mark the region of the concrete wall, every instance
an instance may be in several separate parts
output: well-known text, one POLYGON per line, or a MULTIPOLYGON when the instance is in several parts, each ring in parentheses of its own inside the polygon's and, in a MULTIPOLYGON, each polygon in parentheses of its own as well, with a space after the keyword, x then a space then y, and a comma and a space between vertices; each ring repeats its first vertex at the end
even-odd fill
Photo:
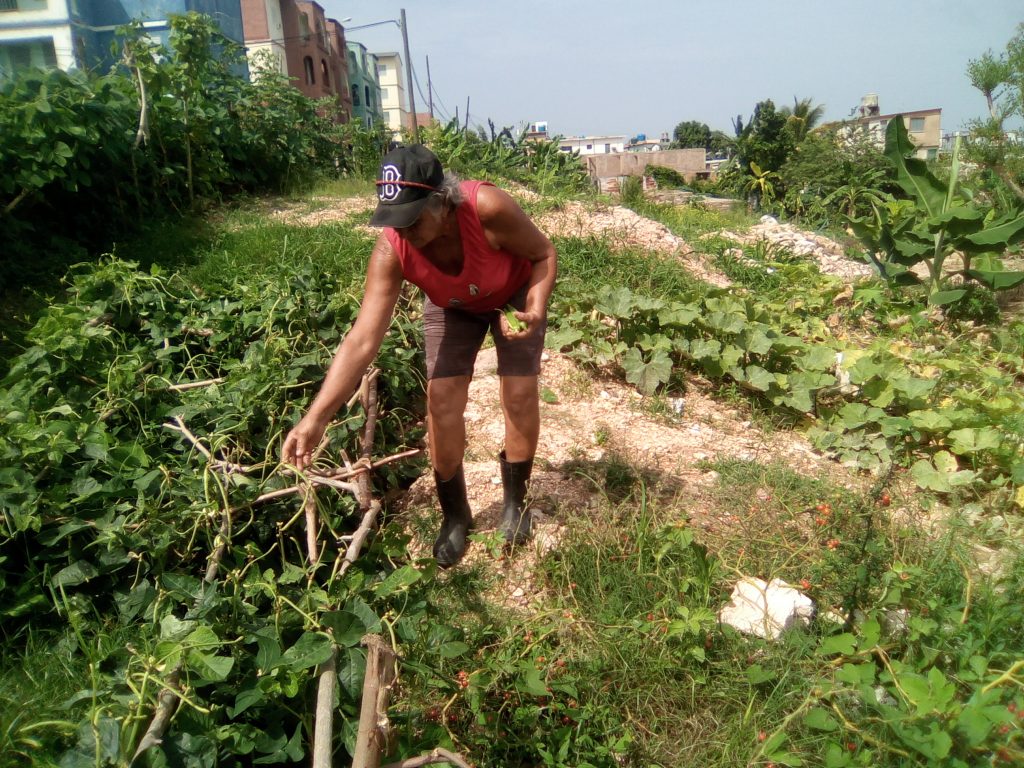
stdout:
POLYGON ((597 179, 627 176, 643 176, 649 166, 660 166, 669 168, 681 174, 689 181, 695 179, 697 174, 705 172, 705 153, 703 149, 679 149, 656 152, 597 155, 582 158, 591 177, 597 179))

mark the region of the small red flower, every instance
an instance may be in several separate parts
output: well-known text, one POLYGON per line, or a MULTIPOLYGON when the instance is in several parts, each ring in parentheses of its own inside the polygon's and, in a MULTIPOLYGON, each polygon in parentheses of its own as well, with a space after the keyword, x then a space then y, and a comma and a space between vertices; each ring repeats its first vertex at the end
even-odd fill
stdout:
POLYGON ((766 732, 764 730, 760 730, 758 734, 758 742, 762 742, 766 740, 767 736, 766 732))
POLYGON ((808 579, 804 578, 799 582, 802 589, 807 590, 811 587, 811 583, 808 579))

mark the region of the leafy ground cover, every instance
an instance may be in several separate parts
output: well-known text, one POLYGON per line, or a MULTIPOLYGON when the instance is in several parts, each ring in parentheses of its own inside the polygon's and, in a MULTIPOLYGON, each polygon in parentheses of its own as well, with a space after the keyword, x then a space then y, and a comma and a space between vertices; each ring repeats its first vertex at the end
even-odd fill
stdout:
MULTIPOLYGON (((736 284, 729 292, 698 282, 678 260, 593 239, 559 239, 563 268, 550 341, 577 361, 581 392, 598 376, 622 377, 642 391, 645 411, 685 429, 670 403, 703 387, 768 431, 796 427, 851 464, 851 482, 802 474, 771 460, 715 458, 701 466, 711 483, 698 496, 622 451, 612 419, 579 437, 608 449, 557 468, 590 489, 590 502, 559 511, 566 528, 557 546, 534 558, 499 552, 442 575, 417 557, 431 507, 389 517, 367 555, 341 579, 306 561, 294 502, 273 501, 236 517, 222 579, 212 588, 199 580, 225 508, 242 509, 258 495, 290 484, 275 459, 282 430, 299 414, 356 306, 368 241, 349 219, 310 228, 282 223, 244 206, 211 219, 209 234, 193 245, 168 235, 161 253, 146 241, 117 249, 124 258, 154 258, 148 270, 117 259, 77 270, 69 297, 43 312, 3 381, 0 489, 5 528, 0 553, 4 646, 0 662, 0 753, 9 764, 120 765, 128 761, 173 661, 183 658, 188 686, 165 745, 145 758, 152 765, 238 765, 306 760, 315 670, 333 640, 339 647, 339 763, 351 748, 362 668, 361 633, 378 630, 402 652, 402 673, 393 708, 396 760, 442 744, 464 753, 479 765, 969 765, 1019 761, 1024 747, 1020 592, 1024 563, 1007 535, 1017 529, 1014 425, 1021 340, 1019 325, 936 324, 926 307, 870 283, 850 290, 786 254, 750 252, 737 262, 707 246, 736 284), (821 608, 814 624, 773 645, 719 628, 716 615, 739 574, 784 578, 813 596, 821 608), (539 588, 525 606, 489 599, 507 568, 532 568, 539 588), (178 416, 222 459, 258 469, 230 480, 170 428, 178 416), (975 567, 977 539, 1004 539, 999 568, 990 574, 975 567), (169 385, 217 378, 218 383, 179 392, 169 385), (828 322, 838 302, 849 301, 839 323, 828 322)), ((383 453, 419 443, 420 384, 413 302, 399 316, 381 356, 386 406, 378 432, 383 453)), ((726 223, 706 210, 666 208, 653 213, 689 241, 726 223)), ((329 506, 321 495, 327 560, 352 524, 351 505, 329 506)), ((360 420, 356 412, 334 426, 331 453, 350 448, 360 420)), ((381 475, 379 490, 400 490, 419 471, 414 462, 381 475)), ((486 530, 473 547, 490 554, 486 530)))

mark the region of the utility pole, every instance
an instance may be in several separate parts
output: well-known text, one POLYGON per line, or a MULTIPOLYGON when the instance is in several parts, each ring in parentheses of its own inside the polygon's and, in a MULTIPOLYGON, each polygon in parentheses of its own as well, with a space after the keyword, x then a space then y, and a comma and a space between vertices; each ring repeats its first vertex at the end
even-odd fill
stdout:
POLYGON ((433 121, 434 116, 433 93, 429 61, 429 56, 426 56, 426 67, 428 83, 428 90, 429 112, 431 118, 433 121))
POLYGON ((468 131, 469 114, 470 98, 471 97, 467 96, 467 101, 465 117, 464 131, 468 131))
POLYGON ((413 142, 417 144, 420 143, 419 130, 417 121, 413 79, 412 70, 412 65, 409 50, 406 16, 406 10, 402 8, 400 14, 400 26, 402 32, 407 73, 407 84, 411 113, 413 132, 413 142))

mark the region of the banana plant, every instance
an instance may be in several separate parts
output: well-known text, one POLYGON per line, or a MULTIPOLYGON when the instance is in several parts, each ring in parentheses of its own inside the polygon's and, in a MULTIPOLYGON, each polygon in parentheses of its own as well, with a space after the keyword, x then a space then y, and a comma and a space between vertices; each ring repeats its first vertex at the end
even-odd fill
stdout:
POLYGON ((929 170, 925 161, 910 156, 914 149, 901 116, 896 116, 888 123, 884 154, 896 168, 898 184, 906 195, 906 200, 884 202, 872 200, 872 215, 850 219, 852 228, 864 245, 883 278, 898 284, 919 283, 920 279, 910 268, 923 263, 928 269, 927 283, 929 303, 941 306, 957 301, 967 292, 963 287, 943 291, 945 261, 955 252, 961 255, 964 264, 959 273, 967 280, 974 280, 994 290, 1008 289, 1024 283, 1024 272, 1003 270, 1000 258, 1009 246, 1024 240, 1024 214, 1018 210, 997 218, 994 209, 984 213, 973 201, 973 194, 962 186, 958 189, 959 137, 954 148, 949 180, 942 182, 929 170))

